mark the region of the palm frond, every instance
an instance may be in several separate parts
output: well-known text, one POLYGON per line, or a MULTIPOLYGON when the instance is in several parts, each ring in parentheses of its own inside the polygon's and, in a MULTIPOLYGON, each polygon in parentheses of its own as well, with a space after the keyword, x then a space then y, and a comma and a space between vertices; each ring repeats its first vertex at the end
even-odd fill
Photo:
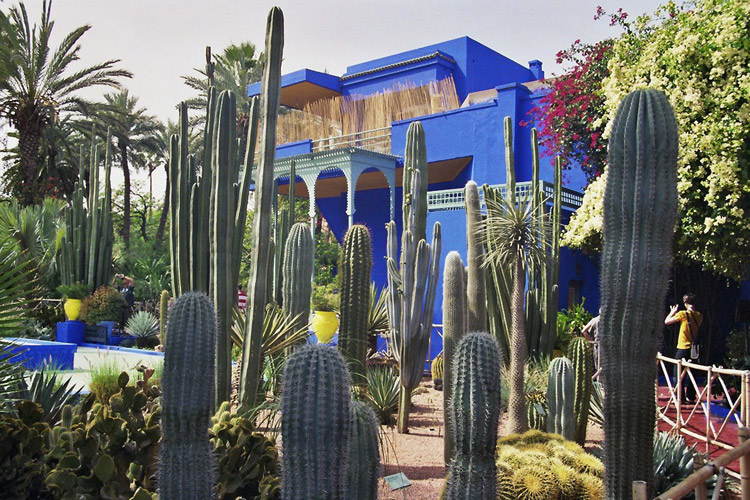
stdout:
POLYGON ((30 295, 37 285, 37 281, 32 259, 20 258, 19 252, 5 239, 0 241, 0 336, 8 336, 16 330, 26 316, 28 309, 24 307, 26 303, 26 298, 30 295))

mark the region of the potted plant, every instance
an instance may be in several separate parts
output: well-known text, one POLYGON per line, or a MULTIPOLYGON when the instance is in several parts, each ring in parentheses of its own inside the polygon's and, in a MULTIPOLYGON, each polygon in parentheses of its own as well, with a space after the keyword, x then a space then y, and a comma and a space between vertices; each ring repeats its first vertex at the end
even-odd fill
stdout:
POLYGON ((90 325, 100 325, 105 327, 107 331, 107 338, 111 337, 116 323, 122 320, 125 313, 128 307, 127 303, 120 293, 114 287, 102 286, 93 294, 85 299, 82 304, 81 317, 83 321, 90 325))
POLYGON ((76 321, 79 317, 83 300, 86 296, 88 292, 87 286, 82 283, 76 283, 71 285, 60 285, 57 289, 64 301, 64 309, 66 317, 70 321, 76 321))
POLYGON ((156 336, 159 330, 159 323, 154 315, 146 311, 141 311, 132 315, 127 322, 125 328, 125 332, 130 335, 135 337, 136 346, 140 348, 147 347, 152 339, 156 336))
POLYGON ((339 307, 339 296, 335 289, 333 284, 323 286, 321 285, 314 285, 311 297, 311 304, 315 314, 312 323, 313 329, 320 343, 329 343, 338 329, 338 322, 337 311, 339 307))

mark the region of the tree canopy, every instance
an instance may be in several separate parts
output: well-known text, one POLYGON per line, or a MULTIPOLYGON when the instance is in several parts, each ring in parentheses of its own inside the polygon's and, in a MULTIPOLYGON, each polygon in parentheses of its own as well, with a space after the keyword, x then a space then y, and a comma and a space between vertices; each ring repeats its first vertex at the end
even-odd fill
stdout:
MULTIPOLYGON (((750 225, 746 222, 750 207, 750 3, 743 0, 700 0, 681 5, 669 1, 652 15, 641 16, 632 23, 627 31, 612 44, 607 76, 601 81, 601 92, 605 99, 605 122, 609 122, 622 98, 633 89, 651 87, 664 91, 673 105, 679 128, 678 186, 681 215, 677 230, 676 247, 678 260, 688 264, 696 263, 713 272, 738 280, 750 276, 750 225)), ((587 188, 583 205, 571 220, 563 240, 564 245, 593 252, 598 252, 601 239, 601 205, 604 183, 600 177, 587 188)))

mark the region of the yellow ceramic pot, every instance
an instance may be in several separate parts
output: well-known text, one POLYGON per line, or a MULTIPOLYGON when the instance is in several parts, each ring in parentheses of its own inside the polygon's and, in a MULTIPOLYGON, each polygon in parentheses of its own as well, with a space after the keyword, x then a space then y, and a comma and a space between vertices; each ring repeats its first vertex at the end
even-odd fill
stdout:
POLYGON ((320 343, 329 343, 335 334, 338 327, 338 319, 335 312, 327 311, 316 311, 312 323, 313 330, 315 333, 320 343))
POLYGON ((66 316, 68 320, 73 321, 77 320, 80 314, 82 303, 81 299, 70 299, 70 298, 65 301, 64 305, 64 309, 66 316))

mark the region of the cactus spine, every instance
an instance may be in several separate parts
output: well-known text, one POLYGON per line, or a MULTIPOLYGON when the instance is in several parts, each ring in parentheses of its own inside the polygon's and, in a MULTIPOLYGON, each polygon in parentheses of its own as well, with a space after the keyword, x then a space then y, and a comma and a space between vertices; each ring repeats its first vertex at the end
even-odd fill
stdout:
POLYGON ((445 433, 444 444, 444 459, 447 465, 454 455, 455 441, 455 433, 450 416, 450 402, 453 389, 452 384, 452 369, 457 347, 467 330, 466 289, 464 280, 466 275, 462 261, 458 252, 452 251, 446 256, 443 279, 443 347, 444 365, 443 390, 445 433))
POLYGON ((307 323, 310 312, 310 304, 312 289, 314 246, 310 229, 308 224, 300 222, 293 225, 285 245, 282 270, 283 292, 283 308, 286 313, 297 318, 297 324, 293 331, 303 328, 307 323))
POLYGON ((160 295, 159 318, 159 337, 161 345, 166 345, 166 331, 168 316, 169 293, 167 290, 163 290, 160 295))
POLYGON ((112 264, 113 225, 111 211, 111 133, 108 129, 104 167, 104 195, 100 198, 99 147, 92 138, 89 160, 89 193, 84 207, 85 192, 84 183, 85 176, 83 150, 81 149, 79 165, 79 176, 70 205, 64 210, 65 224, 65 234, 61 240, 61 249, 58 259, 62 284, 67 285, 78 283, 86 284, 91 291, 110 283, 112 264))
POLYGON ((394 354, 399 362, 400 378, 402 386, 399 409, 398 428, 399 433, 407 433, 411 396, 411 391, 419 384, 423 371, 432 328, 433 310, 439 270, 441 247, 441 234, 440 225, 437 221, 433 228, 432 244, 428 244, 425 238, 426 216, 427 167, 424 129, 419 121, 410 124, 407 136, 403 175, 403 231, 401 237, 401 256, 397 257, 398 241, 396 222, 391 220, 387 225, 388 309, 390 333, 394 354))
POLYGON ((547 399, 549 410, 547 428, 548 432, 562 435, 567 440, 575 440, 576 423, 574 409, 574 400, 575 384, 573 366, 568 358, 562 357, 553 360, 550 365, 548 374, 547 399))
POLYGON ((267 268, 270 264, 271 216, 273 184, 273 168, 275 152, 277 115, 279 106, 284 24, 282 10, 275 6, 269 13, 266 32, 266 65, 263 77, 261 105, 261 125, 260 162, 255 174, 255 201, 253 235, 253 245, 254 251, 251 257, 250 278, 248 289, 247 328, 249 339, 245 339, 243 347, 239 397, 241 409, 247 409, 255 402, 258 388, 264 313, 267 296, 267 268))
POLYGON ((603 204, 603 249, 601 261, 602 312, 601 317, 602 380, 607 396, 604 404, 605 432, 604 452, 606 497, 612 499, 629 497, 633 480, 645 480, 651 488, 653 479, 652 460, 655 411, 654 407, 656 366, 655 359, 661 335, 664 302, 672 259, 672 239, 677 216, 677 161, 678 139, 676 121, 667 97, 660 91, 647 89, 630 92, 621 103, 613 122, 609 144, 607 181, 603 204))
POLYGON ((282 499, 287 500, 344 500, 352 497, 347 492, 347 461, 345 457, 349 456, 352 422, 349 375, 344 360, 335 349, 322 345, 300 347, 287 359, 284 373, 281 403, 282 420, 281 425, 283 453, 282 499))
POLYGON ((448 467, 448 474, 444 500, 468 500, 480 498, 495 498, 497 483, 497 470, 495 459, 498 425, 501 408, 500 377, 501 356, 496 340, 486 333, 474 332, 465 335, 459 343, 453 365, 452 381, 454 388, 454 394, 450 404, 450 416, 456 434, 455 453, 448 467))
POLYGON ((162 408, 161 413, 162 443, 159 472, 159 498, 164 500, 175 499, 200 499, 213 498, 214 476, 214 458, 208 434, 208 429, 213 411, 214 389, 214 355, 216 324, 214 308, 206 295, 198 293, 186 293, 176 300, 168 325, 168 345, 165 351, 164 369, 162 377, 162 408))
POLYGON ((353 225, 347 232, 344 239, 344 245, 340 268, 340 305, 339 347, 348 363, 350 372, 354 383, 360 385, 366 384, 366 361, 368 346, 368 321, 370 298, 370 277, 372 264, 371 249, 371 242, 369 230, 364 225, 353 225))
POLYGON ((576 337, 572 339, 568 349, 573 367, 575 378, 575 389, 574 408, 576 425, 576 442, 581 445, 585 444, 592 388, 593 363, 593 349, 590 343, 585 339, 581 337, 576 337))
POLYGON ((378 488, 379 451, 378 446, 378 421, 372 409, 367 405, 358 401, 352 401, 352 424, 351 429, 348 477, 348 485, 349 497, 361 500, 376 500, 378 488))
POLYGON ((466 234, 467 242, 467 266, 468 270, 466 284, 468 319, 467 317, 468 331, 487 331, 487 318, 484 267, 484 250, 480 230, 482 217, 479 193, 477 185, 474 181, 469 181, 465 187, 466 234))

